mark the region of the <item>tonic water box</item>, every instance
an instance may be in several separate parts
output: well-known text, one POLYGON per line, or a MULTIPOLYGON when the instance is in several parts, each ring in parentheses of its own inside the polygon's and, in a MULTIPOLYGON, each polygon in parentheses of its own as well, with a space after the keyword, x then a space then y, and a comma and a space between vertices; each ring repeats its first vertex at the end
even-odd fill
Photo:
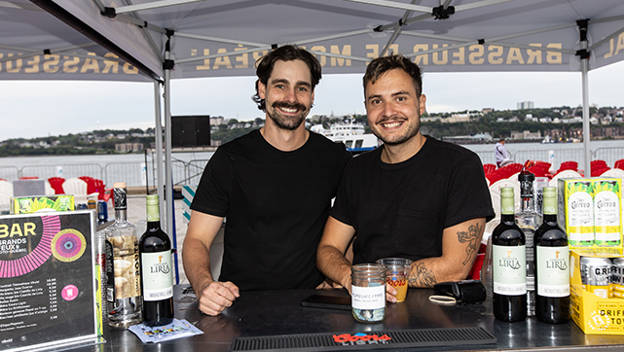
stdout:
POLYGON ((621 194, 622 180, 619 178, 596 178, 592 180, 593 184, 592 188, 594 204, 594 244, 600 247, 621 248, 622 246, 621 194))
POLYGON ((599 284, 590 282, 593 278, 589 277, 585 277, 586 286, 583 282, 583 275, 587 276, 590 273, 583 273, 581 269, 581 257, 602 258, 612 258, 623 257, 620 255, 614 255, 600 250, 592 249, 575 249, 570 251, 570 315, 572 319, 583 331, 586 334, 624 335, 624 299, 611 297, 605 298, 593 293, 586 285, 599 284))
POLYGON ((14 197, 12 209, 13 214, 25 214, 50 211, 71 211, 75 209, 74 199, 74 195, 50 195, 48 196, 30 196, 14 197))
POLYGON ((593 183, 591 179, 558 179, 558 222, 560 227, 566 232, 570 248, 582 248, 593 247, 594 243, 594 218, 593 183))

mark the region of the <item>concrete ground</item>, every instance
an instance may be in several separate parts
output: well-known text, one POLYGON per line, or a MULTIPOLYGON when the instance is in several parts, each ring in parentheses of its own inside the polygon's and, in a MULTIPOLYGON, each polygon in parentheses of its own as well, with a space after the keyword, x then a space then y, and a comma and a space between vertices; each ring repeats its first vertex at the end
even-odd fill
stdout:
MULTIPOLYGON (((182 246, 187 230, 187 223, 183 215, 185 203, 181 200, 174 200, 175 210, 176 238, 177 239, 179 284, 188 283, 182 263, 182 246)), ((137 232, 140 238, 146 228, 147 223, 146 218, 146 199, 145 195, 128 195, 127 204, 128 202, 128 221, 134 224, 137 228, 137 232)), ((221 265, 221 259, 223 252, 223 231, 220 231, 211 249, 211 266, 213 277, 217 278, 221 265)), ((109 218, 114 218, 114 210, 109 207, 109 218)), ((172 238, 173 234, 168 234, 172 238)))

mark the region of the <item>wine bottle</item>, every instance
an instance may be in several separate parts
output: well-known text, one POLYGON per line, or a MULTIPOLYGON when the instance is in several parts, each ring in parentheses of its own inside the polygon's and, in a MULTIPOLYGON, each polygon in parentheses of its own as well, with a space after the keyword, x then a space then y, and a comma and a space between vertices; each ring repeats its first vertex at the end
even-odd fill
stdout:
POLYGON ((557 214, 556 187, 544 187, 543 222, 535 233, 537 276, 536 316, 539 321, 554 324, 567 322, 570 318, 569 308, 570 302, 569 261, 569 252, 566 234, 557 224, 557 214))
POLYGON ((514 193, 512 187, 501 187, 501 222, 494 230, 492 234, 493 296, 493 308, 495 317, 500 320, 508 322, 520 321, 526 319, 527 313, 526 262, 525 235, 515 222, 514 209, 514 193))
POLYGON ((171 323, 173 319, 173 287, 171 242, 168 236, 160 227, 158 195, 147 195, 147 228, 139 242, 139 248, 141 261, 143 301, 143 321, 146 326, 161 326, 171 323))

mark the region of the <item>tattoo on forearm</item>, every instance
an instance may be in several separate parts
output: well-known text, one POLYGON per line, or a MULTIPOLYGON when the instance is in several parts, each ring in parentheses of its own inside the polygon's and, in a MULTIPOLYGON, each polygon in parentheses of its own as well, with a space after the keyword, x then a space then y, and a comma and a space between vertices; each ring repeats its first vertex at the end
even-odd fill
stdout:
POLYGON ((420 263, 414 263, 414 270, 411 271, 409 275, 409 285, 415 287, 433 287, 437 282, 436 278, 432 271, 427 268, 424 264, 420 263))
POLYGON ((462 263, 464 265, 466 265, 477 251, 479 247, 480 238, 484 227, 479 226, 479 224, 469 225, 468 231, 458 231, 457 233, 458 241, 461 243, 467 243, 466 250, 466 257, 462 263))

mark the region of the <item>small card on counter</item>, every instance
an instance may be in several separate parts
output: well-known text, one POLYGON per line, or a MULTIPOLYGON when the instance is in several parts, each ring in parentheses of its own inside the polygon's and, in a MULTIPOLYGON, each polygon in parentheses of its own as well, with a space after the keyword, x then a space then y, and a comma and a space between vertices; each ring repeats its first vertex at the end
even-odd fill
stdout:
POLYGON ((183 320, 173 319, 173 322, 167 325, 155 327, 150 327, 143 324, 132 325, 129 330, 133 333, 144 343, 156 343, 196 335, 203 334, 203 332, 187 321, 183 320))

